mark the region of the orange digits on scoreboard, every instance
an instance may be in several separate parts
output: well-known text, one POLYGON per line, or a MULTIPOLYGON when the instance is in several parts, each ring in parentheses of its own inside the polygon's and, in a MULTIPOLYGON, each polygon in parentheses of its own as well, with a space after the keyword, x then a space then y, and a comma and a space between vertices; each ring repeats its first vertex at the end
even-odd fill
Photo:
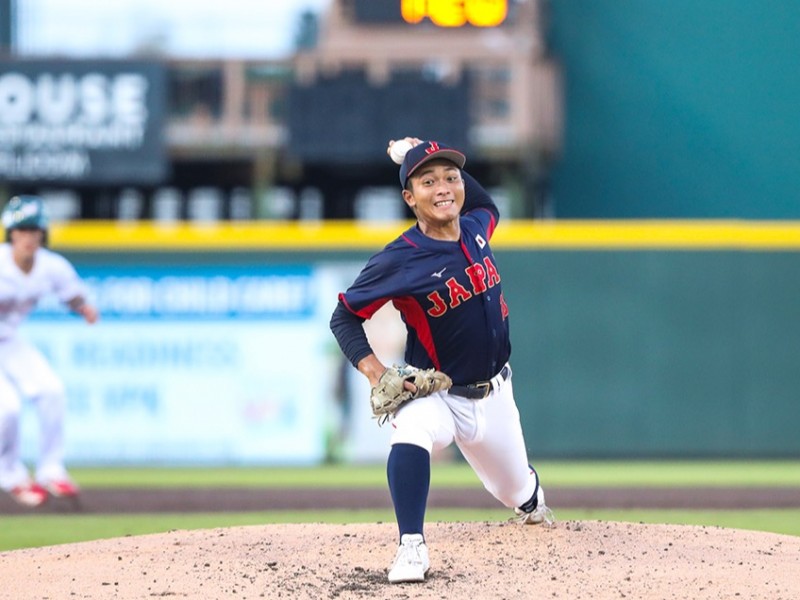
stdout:
POLYGON ((464 3, 466 15, 466 20, 474 26, 481 27, 492 27, 500 25, 505 19, 507 15, 507 0, 468 0, 464 3))
POLYGON ((499 25, 506 19, 508 4, 507 0, 401 0, 401 14, 406 23, 417 24, 427 17, 436 25, 442 27, 461 27, 468 23, 478 27, 491 27, 499 25))
POLYGON ((427 0, 400 0, 401 4, 401 14, 403 19, 407 22, 413 24, 419 23, 427 15, 427 0))

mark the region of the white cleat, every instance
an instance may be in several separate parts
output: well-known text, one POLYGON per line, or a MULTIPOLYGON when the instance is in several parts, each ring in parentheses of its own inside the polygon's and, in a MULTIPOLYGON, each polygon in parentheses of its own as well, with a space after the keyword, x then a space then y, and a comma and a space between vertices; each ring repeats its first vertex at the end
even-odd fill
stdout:
POLYGON ((514 509, 516 516, 513 520, 523 524, 542 524, 547 527, 553 527, 555 523, 555 518, 553 512, 546 504, 542 487, 540 486, 537 492, 537 506, 532 512, 525 512, 519 508, 514 509))
POLYGON ((425 580, 425 575, 429 569, 429 553, 422 534, 403 534, 393 564, 388 575, 389 583, 416 582, 421 582, 425 580))

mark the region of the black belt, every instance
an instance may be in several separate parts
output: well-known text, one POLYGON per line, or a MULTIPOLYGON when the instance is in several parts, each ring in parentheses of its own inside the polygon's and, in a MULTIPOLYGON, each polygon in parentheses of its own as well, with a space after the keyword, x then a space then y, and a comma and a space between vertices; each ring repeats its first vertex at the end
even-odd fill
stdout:
MULTIPOLYGON (((485 399, 493 390, 493 381, 489 380, 461 386, 453 385, 449 390, 449 394, 458 396, 473 400, 485 399)), ((499 378, 503 381, 507 380, 511 374, 511 370, 509 366, 505 365, 499 374, 495 379, 499 378)))

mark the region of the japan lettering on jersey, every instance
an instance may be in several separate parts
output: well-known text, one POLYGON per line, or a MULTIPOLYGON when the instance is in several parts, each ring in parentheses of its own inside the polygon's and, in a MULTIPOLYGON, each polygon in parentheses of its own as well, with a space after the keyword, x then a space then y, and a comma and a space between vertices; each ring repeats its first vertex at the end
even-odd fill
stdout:
POLYGON ((491 211, 476 210, 461 217, 461 240, 452 242, 428 238, 415 226, 408 230, 371 259, 354 283, 340 298, 351 311, 365 319, 370 318, 386 301, 391 301, 400 312, 408 332, 405 359, 408 363, 421 368, 433 367, 448 373, 457 385, 488 379, 495 375, 509 359, 510 351, 508 324, 508 308, 502 295, 501 280, 495 259, 487 242, 493 230, 495 218, 491 211))
MULTIPOLYGON (((456 278, 451 276, 445 282, 447 289, 447 301, 438 290, 431 292, 428 297, 432 304, 431 308, 427 310, 427 314, 433 317, 439 317, 444 315, 448 309, 457 307, 477 294, 485 293, 489 289, 500 283, 500 276, 491 258, 487 256, 482 263, 474 263, 465 269, 471 285, 470 290, 458 282, 456 278)), ((501 308, 504 318, 508 316, 508 311, 501 294, 501 308)))

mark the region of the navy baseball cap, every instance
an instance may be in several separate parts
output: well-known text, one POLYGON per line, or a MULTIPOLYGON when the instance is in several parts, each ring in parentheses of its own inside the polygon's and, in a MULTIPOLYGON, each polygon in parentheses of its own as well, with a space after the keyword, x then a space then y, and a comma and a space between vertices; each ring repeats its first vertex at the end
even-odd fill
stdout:
POLYGON ((466 162, 466 156, 461 152, 450 147, 435 141, 424 141, 408 151, 400 168, 399 175, 401 186, 405 187, 408 179, 414 172, 424 164, 434 159, 445 159, 451 161, 459 168, 463 168, 466 162))

